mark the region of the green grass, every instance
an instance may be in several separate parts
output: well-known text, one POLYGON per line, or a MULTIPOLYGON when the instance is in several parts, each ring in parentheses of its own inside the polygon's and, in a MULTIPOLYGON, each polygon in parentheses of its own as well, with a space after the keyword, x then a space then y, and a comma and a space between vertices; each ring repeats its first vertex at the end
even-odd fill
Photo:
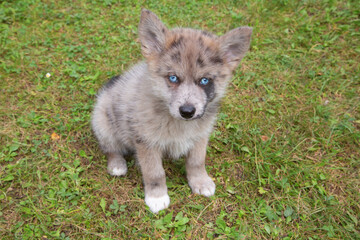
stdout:
POLYGON ((357 1, 314 0, 294 1, 287 0, 271 1, 262 0, 242 1, 118 1, 60 1, 21 0, 0 2, 0 75, 1 92, 0 97, 0 239, 105 239, 132 238, 241 239, 360 239, 360 71, 359 67, 360 41, 360 6, 357 1), (89 121, 96 92, 109 77, 122 72, 142 58, 137 37, 137 28, 141 6, 156 12, 169 27, 184 26, 206 29, 220 35, 237 26, 246 25, 254 27, 251 49, 236 72, 225 99, 208 148, 207 169, 217 185, 215 197, 207 198, 192 194, 186 182, 183 160, 165 163, 171 206, 157 215, 152 214, 144 204, 140 171, 132 159, 127 176, 120 178, 111 177, 106 172, 106 160, 100 151, 90 128, 89 121))

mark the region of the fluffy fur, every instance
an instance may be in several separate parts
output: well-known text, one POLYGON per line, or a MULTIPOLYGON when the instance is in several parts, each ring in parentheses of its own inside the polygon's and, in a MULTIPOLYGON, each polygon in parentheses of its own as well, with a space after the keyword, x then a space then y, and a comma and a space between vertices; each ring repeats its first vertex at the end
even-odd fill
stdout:
POLYGON ((252 29, 248 27, 237 28, 220 37, 204 31, 184 28, 167 29, 154 13, 143 9, 139 26, 139 35, 145 60, 136 65, 123 75, 112 78, 99 92, 92 117, 92 127, 102 149, 108 158, 108 173, 117 176, 126 174, 127 168, 124 154, 135 153, 142 172, 145 189, 145 201, 151 211, 156 212, 168 207, 170 200, 167 193, 164 170, 162 166, 162 157, 167 156, 177 159, 182 156, 186 156, 186 171, 189 184, 193 192, 207 196, 215 194, 215 184, 205 171, 205 159, 207 142, 216 118, 219 102, 225 93, 226 88, 233 72, 245 54, 249 47, 252 29), (169 81, 169 76, 177 76, 178 82, 169 81), (207 84, 201 84, 202 77, 209 80, 207 84))

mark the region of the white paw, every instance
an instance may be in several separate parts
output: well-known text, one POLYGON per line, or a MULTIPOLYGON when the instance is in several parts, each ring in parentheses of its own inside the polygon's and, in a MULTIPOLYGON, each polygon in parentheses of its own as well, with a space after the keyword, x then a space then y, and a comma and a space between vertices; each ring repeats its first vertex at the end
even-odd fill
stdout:
POLYGON ((118 167, 108 168, 108 173, 113 176, 122 176, 126 174, 127 172, 127 168, 125 164, 125 167, 120 168, 118 167))
POLYGON ((215 184, 210 177, 208 177, 204 179, 196 179, 192 181, 189 182, 189 184, 193 192, 199 194, 209 197, 215 194, 215 184))
POLYGON ((165 209, 169 206, 170 202, 170 199, 167 193, 166 195, 159 197, 151 197, 145 196, 145 202, 152 212, 155 213, 159 212, 161 210, 165 209))

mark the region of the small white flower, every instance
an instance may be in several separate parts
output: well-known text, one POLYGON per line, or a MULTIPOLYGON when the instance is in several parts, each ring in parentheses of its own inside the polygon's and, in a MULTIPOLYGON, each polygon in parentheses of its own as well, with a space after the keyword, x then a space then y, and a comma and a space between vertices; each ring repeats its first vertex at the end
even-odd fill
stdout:
POLYGON ((50 78, 51 74, 50 73, 46 73, 46 78, 50 78))

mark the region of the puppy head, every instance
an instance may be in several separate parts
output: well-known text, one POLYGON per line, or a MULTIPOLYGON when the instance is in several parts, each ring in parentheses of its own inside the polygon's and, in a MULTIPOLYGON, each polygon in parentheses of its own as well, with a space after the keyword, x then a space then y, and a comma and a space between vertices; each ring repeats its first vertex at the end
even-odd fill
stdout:
POLYGON ((186 28, 177 28, 170 30, 163 24, 155 14, 148 10, 144 9, 141 14, 141 18, 139 26, 139 36, 141 43, 142 53, 147 62, 149 70, 149 79, 152 83, 154 95, 160 97, 166 104, 170 113, 174 118, 186 120, 192 120, 200 118, 204 115, 209 104, 216 103, 223 97, 228 82, 237 66, 246 53, 249 48, 252 28, 248 27, 240 27, 232 30, 220 37, 204 31, 186 28))

